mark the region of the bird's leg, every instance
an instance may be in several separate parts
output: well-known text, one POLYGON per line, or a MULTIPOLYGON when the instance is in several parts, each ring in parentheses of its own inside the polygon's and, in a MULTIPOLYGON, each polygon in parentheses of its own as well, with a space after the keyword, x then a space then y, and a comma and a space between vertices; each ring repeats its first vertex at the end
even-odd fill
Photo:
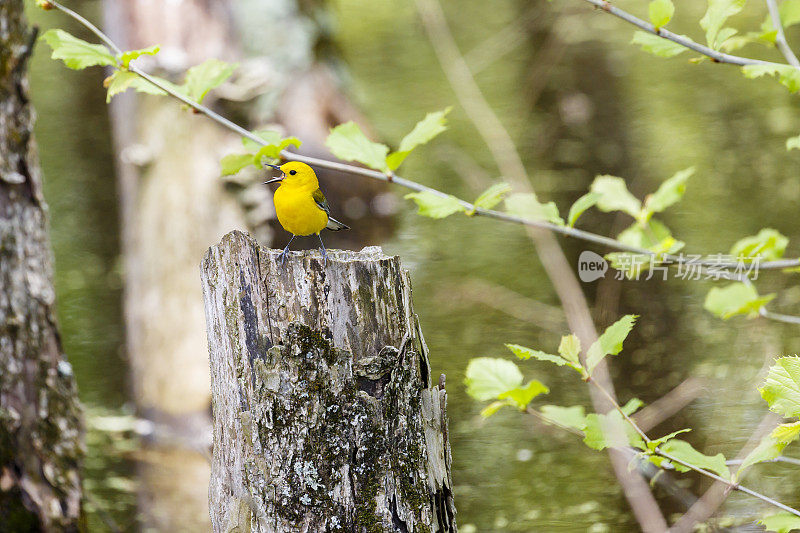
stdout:
POLYGON ((289 247, 295 236, 293 234, 286 246, 282 252, 279 257, 279 265, 283 266, 285 262, 287 253, 288 253, 289 249, 289 247))
POLYGON ((327 255, 325 247, 320 234, 318 234, 318 237, 320 242, 322 253, 323 261, 324 259, 323 267, 327 267, 327 255))

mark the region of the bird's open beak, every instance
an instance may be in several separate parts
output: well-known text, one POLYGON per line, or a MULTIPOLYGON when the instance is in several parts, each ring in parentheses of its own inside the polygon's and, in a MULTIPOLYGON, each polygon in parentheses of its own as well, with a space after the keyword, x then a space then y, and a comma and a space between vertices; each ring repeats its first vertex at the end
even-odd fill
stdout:
MULTIPOLYGON (((280 176, 264 182, 266 184, 277 182, 279 182, 283 180, 285 176, 281 175, 283 176, 280 176)), ((268 166, 282 172, 280 167, 276 165, 268 164, 266 165, 268 166)))

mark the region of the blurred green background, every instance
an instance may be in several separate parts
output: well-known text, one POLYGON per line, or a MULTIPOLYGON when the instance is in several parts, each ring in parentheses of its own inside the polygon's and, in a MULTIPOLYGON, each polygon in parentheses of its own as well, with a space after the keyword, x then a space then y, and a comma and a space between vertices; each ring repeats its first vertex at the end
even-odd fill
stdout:
MULTIPOLYGON (((791 238, 790 254, 798 255, 800 188, 797 172, 800 152, 786 152, 785 139, 800 133, 800 113, 795 100, 774 79, 746 80, 734 66, 688 62, 689 53, 667 60, 646 55, 629 44, 633 28, 578 1, 445 0, 443 4, 449 24, 486 97, 515 140, 540 199, 556 201, 563 214, 597 174, 620 174, 640 198, 678 170, 695 165, 685 199, 661 217, 691 252, 726 253, 737 239, 771 226, 791 238)), ((508 409, 486 421, 477 416, 482 406, 465 395, 463 380, 468 359, 479 356, 512 357, 502 345, 511 342, 552 351, 557 345, 563 320, 554 292, 523 229, 513 225, 458 216, 439 221, 418 217, 411 202, 403 204, 393 238, 376 244, 399 256, 412 275, 415 304, 430 351, 434 372, 447 374, 455 495, 460 531, 625 531, 637 528, 604 454, 588 450, 578 439, 508 409)), ((124 421, 130 413, 123 346, 118 211, 102 70, 74 72, 49 59, 46 47, 39 46, 32 62, 31 86, 55 252, 59 318, 66 351, 75 368, 81 397, 91 418, 86 482, 91 530, 103 530, 109 516, 124 530, 136 528, 136 442, 124 421)), ((685 438, 704 453, 737 454, 767 410, 756 389, 767 363, 775 356, 797 352, 799 328, 758 320, 719 321, 702 310, 703 299, 713 282, 672 280, 607 281, 583 284, 601 327, 628 312, 642 315, 627 348, 610 365, 621 401, 636 397, 651 403, 688 378, 702 378, 705 390, 689 406, 651 431, 655 437, 686 426, 695 429, 685 438)), ((412 3, 396 0, 335 0, 329 3, 351 98, 364 113, 379 138, 395 145, 426 112, 452 105, 449 131, 408 159, 402 175, 466 198, 474 198, 484 187, 501 179, 480 136, 461 108, 438 63, 412 3)), ((542 403, 589 406, 586 387, 566 370, 528 361, 522 370, 551 387, 542 403)), ((793 467, 766 464, 750 475, 747 484, 788 504, 800 504, 800 493, 788 482, 793 467)), ((772 309, 792 313, 800 309, 797 274, 764 273, 757 282, 761 293, 780 292, 772 309)), ((678 2, 673 31, 701 39, 702 2, 678 2)), ((578 226, 614 236, 631 221, 591 211, 578 226)), ((753 3, 734 20, 738 28, 756 29, 767 11, 763 4, 753 3)), ((752 500, 733 495, 724 509, 733 516, 749 517, 761 508, 752 500)), ((55 26, 86 35, 59 15, 32 11, 31 17, 44 28, 55 26)), ((560 239, 573 265, 582 250, 606 251, 577 241, 560 239)), ((685 475, 678 483, 698 494, 709 485, 705 480, 685 475)), ((99 19, 99 1, 71 3, 94 21, 99 19)), ((778 53, 752 44, 742 55, 778 59, 778 53)), ((646 17, 646 2, 621 1, 615 4, 646 17)), ((682 510, 656 490, 668 512, 682 510)), ((800 33, 788 32, 789 42, 800 43, 800 33)))

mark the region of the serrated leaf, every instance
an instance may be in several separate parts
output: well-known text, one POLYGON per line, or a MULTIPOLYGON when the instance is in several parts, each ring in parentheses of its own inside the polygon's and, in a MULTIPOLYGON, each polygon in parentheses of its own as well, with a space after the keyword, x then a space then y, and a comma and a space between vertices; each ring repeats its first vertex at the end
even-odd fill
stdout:
POLYGON ((719 38, 719 33, 728 18, 739 13, 743 8, 746 2, 745 0, 708 0, 708 8, 700 22, 700 27, 706 31, 706 39, 709 46, 715 49, 719 49, 721 42, 719 38))
POLYGON ((640 31, 635 31, 630 44, 635 44, 640 45, 642 50, 658 57, 668 58, 676 56, 686 51, 687 48, 675 42, 648 32, 640 31))
POLYGON ((123 67, 126 68, 128 67, 131 61, 143 55, 156 55, 160 51, 160 47, 156 45, 144 49, 134 50, 123 52, 120 57, 120 61, 123 67))
POLYGON ((166 95, 164 91, 135 74, 126 70, 116 70, 103 82, 107 89, 107 104, 112 97, 127 90, 127 89, 132 88, 138 92, 156 95, 166 95))
POLYGON ((233 73, 238 65, 236 64, 230 64, 217 59, 210 59, 200 64, 192 67, 187 71, 184 82, 181 88, 186 96, 195 101, 201 103, 209 91, 219 86, 227 80, 233 73))
POLYGON ((332 129, 325 143, 326 145, 337 158, 347 161, 356 161, 376 170, 384 171, 388 170, 386 158, 389 149, 386 145, 370 141, 363 133, 357 124, 351 121, 344 124, 339 125, 332 129))
POLYGON ((583 430, 586 425, 586 416, 583 406, 575 406, 565 407, 553 405, 545 405, 541 407, 540 411, 546 420, 562 426, 569 427, 580 430, 583 430))
POLYGON ((480 412, 480 416, 484 418, 488 418, 495 414, 503 407, 510 406, 514 406, 513 402, 509 400, 499 400, 491 403, 484 408, 480 412))
POLYGON ((715 473, 724 479, 729 480, 731 476, 724 455, 720 453, 713 456, 706 455, 696 450, 687 442, 677 439, 671 439, 659 447, 662 451, 695 467, 701 468, 715 473))
POLYGON ((683 433, 689 432, 692 430, 687 428, 688 429, 682 429, 671 433, 660 438, 651 440, 648 444, 648 449, 653 450, 657 447, 665 443, 676 436, 683 433))
POLYGON ((686 188, 686 182, 695 172, 694 166, 686 169, 679 171, 660 185, 656 192, 646 198, 644 208, 647 214, 646 218, 649 218, 650 214, 657 212, 661 212, 678 202, 684 195, 686 188))
POLYGON ((501 202, 506 194, 508 194, 511 190, 511 186, 506 183, 498 183, 491 186, 486 190, 475 200, 474 205, 476 208, 491 209, 501 202))
POLYGON ((658 254, 667 253, 674 253, 681 249, 685 243, 677 240, 672 236, 670 231, 664 224, 659 221, 651 218, 649 221, 643 224, 639 223, 634 224, 624 230, 617 236, 617 240, 625 244, 650 250, 658 254))
POLYGON ((418 214, 424 216, 437 219, 445 218, 457 212, 466 210, 459 199, 450 195, 442 195, 429 191, 420 191, 422 192, 410 193, 404 196, 405 199, 412 199, 418 206, 418 214))
POLYGON ((526 409, 529 403, 536 397, 541 394, 545 394, 549 393, 549 388, 537 380, 531 380, 526 385, 514 388, 498 395, 498 400, 510 400, 515 406, 521 410, 526 409))
POLYGON ((649 15, 651 23, 657 28, 662 27, 669 23, 674 14, 674 6, 671 0, 652 0, 649 4, 649 15))
POLYGON ((220 160, 221 169, 222 176, 233 175, 245 168, 253 163, 253 154, 228 154, 220 160))
POLYGON ((779 81, 793 93, 800 90, 800 69, 794 67, 789 65, 767 64, 768 65, 759 64, 755 65, 749 65, 743 66, 741 70, 746 78, 757 78, 765 75, 778 76, 779 81))
POLYGON ((523 380, 523 376, 516 364, 505 359, 482 357, 470 360, 466 372, 465 383, 467 387, 467 393, 472 397, 478 400, 485 400, 496 399, 500 395, 521 385, 523 380))
POLYGON ((736 473, 736 477, 740 478, 745 469, 755 464, 774 459, 780 455, 786 446, 800 436, 800 422, 792 422, 794 423, 781 424, 769 434, 764 436, 760 442, 745 458, 736 473))
POLYGON ((52 59, 60 59, 68 68, 79 70, 92 66, 115 66, 117 62, 116 58, 105 45, 93 44, 75 37, 62 29, 50 29, 41 37, 52 49, 52 59))
POLYGON ((596 450, 602 450, 609 447, 617 447, 632 446, 642 450, 646 449, 645 443, 631 425, 626 422, 618 411, 614 410, 605 415, 592 414, 586 415, 584 431, 584 444, 596 450))
POLYGON ((582 213, 596 204, 600 197, 597 193, 590 192, 578 198, 570 208, 568 215, 568 219, 567 223, 569 227, 573 227, 582 213))
POLYGON ((758 523, 763 525, 768 532, 783 533, 788 533, 800 529, 800 517, 788 512, 782 511, 777 513, 765 516, 758 521, 758 523))
POLYGON ((758 235, 743 238, 733 245, 730 254, 736 258, 754 258, 758 257, 762 260, 776 260, 782 258, 788 244, 789 239, 774 229, 766 228, 759 231, 758 235))
POLYGON ((428 142, 441 133, 446 130, 446 116, 452 108, 449 107, 443 110, 426 114, 426 117, 417 123, 410 133, 403 138, 397 151, 389 155, 385 162, 390 170, 396 170, 402 163, 412 150, 418 146, 428 142))
POLYGON ((723 288, 712 288, 707 295, 704 305, 706 310, 723 319, 727 319, 737 315, 744 315, 757 316, 760 309, 774 298, 775 294, 760 296, 752 285, 738 282, 723 288))
POLYGON ((596 177, 591 186, 591 191, 599 196, 597 200, 597 205, 600 210, 605 212, 620 211, 624 212, 635 218, 639 216, 641 209, 641 202, 629 192, 624 180, 618 177, 607 175, 601 175, 596 177))
POLYGON ((800 417, 800 357, 794 356, 780 357, 770 369, 764 384, 759 390, 763 399, 769 404, 770 410, 788 417, 800 417))
POLYGON ((544 220, 559 225, 564 225, 564 221, 560 218, 558 209, 554 202, 549 202, 545 204, 540 203, 534 193, 515 193, 505 198, 506 210, 511 214, 525 219, 534 220, 544 220))
POLYGON ((787 150, 796 149, 800 149, 800 135, 786 139, 786 148, 787 150))
POLYGON ((560 366, 568 366, 580 372, 581 368, 579 364, 569 361, 559 356, 537 350, 514 344, 506 344, 506 347, 520 359, 525 360, 532 358, 542 361, 550 362, 560 366))
POLYGON ((576 365, 580 365, 579 355, 580 353, 581 347, 579 338, 573 334, 562 337, 558 350, 559 354, 566 360, 575 364, 576 365))
POLYGON ((637 315, 625 315, 620 319, 606 329, 602 335, 591 345, 587 353, 587 370, 590 374, 599 362, 607 355, 616 355, 622 350, 624 341, 632 329, 638 317, 637 315))
POLYGON ((265 156, 270 159, 280 159, 282 151, 290 146, 294 146, 299 148, 302 144, 300 140, 295 137, 282 138, 278 143, 261 146, 254 156, 253 158, 255 166, 259 168, 262 166, 262 160, 265 156))
POLYGON ((636 412, 640 408, 644 405, 643 401, 639 399, 634 397, 632 398, 622 406, 620 408, 625 415, 630 416, 636 412))
POLYGON ((782 24, 784 28, 791 26, 800 22, 800 0, 783 0, 779 5, 779 13, 782 24))

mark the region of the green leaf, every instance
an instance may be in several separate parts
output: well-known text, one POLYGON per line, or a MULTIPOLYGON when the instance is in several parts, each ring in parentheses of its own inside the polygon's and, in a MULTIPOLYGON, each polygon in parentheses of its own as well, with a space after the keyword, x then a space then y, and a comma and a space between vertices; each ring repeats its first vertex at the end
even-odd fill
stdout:
POLYGON ((584 429, 584 444, 596 450, 602 450, 609 447, 621 447, 629 445, 642 450, 646 449, 645 443, 631 425, 626 422, 618 411, 614 410, 605 415, 591 414, 587 415, 584 429))
POLYGON ((648 449, 652 451, 657 447, 665 443, 673 438, 678 435, 683 433, 690 432, 692 429, 682 429, 659 438, 651 440, 648 444, 648 449))
POLYGON ((658 220, 651 219, 645 223, 636 223, 624 230, 618 235, 617 240, 625 244, 650 250, 658 254, 669 253, 674 253, 681 249, 685 243, 674 238, 668 228, 658 220))
POLYGON ((800 517, 786 511, 782 511, 774 514, 765 516, 757 522, 764 525, 767 531, 778 533, 788 533, 792 531, 800 529, 800 517))
POLYGON ((237 173, 253 163, 253 155, 248 153, 249 154, 230 154, 223 157, 220 162, 221 166, 221 171, 223 176, 232 175, 237 173))
POLYGON ((686 169, 679 171, 661 184, 656 192, 646 198, 644 208, 647 214, 646 218, 649 218, 650 214, 663 211, 680 200, 684 194, 686 189, 686 182, 695 172, 694 166, 686 169))
POLYGON ((757 316, 760 309, 774 298, 775 294, 760 296, 752 285, 738 282, 723 288, 713 287, 707 295, 704 305, 706 310, 723 319, 727 319, 737 315, 757 316))
POLYGON ((706 32, 706 39, 708 44, 711 48, 718 49, 724 39, 719 39, 719 33, 728 18, 740 12, 744 7, 746 0, 708 0, 708 8, 704 16, 700 21, 700 25, 706 32))
POLYGON ((695 467, 698 467, 715 473, 724 479, 729 480, 731 476, 724 455, 720 453, 713 456, 706 455, 696 450, 688 443, 679 439, 671 439, 659 447, 662 451, 695 467))
POLYGON ((580 341, 576 335, 572 334, 562 337, 558 350, 559 354, 566 360, 576 365, 580 366, 579 356, 581 348, 580 341))
POLYGON ((200 64, 192 67, 187 71, 184 83, 181 88, 187 97, 201 103, 209 91, 219 86, 232 75, 238 65, 236 64, 230 64, 217 59, 210 59, 200 64))
POLYGON ((622 350, 624 341, 632 329, 638 317, 637 315, 625 315, 615 323, 608 327, 600 337, 590 347, 587 353, 587 370, 590 374, 599 362, 607 355, 616 355, 622 350))
POLYGON ((648 32, 640 31, 635 31, 631 43, 640 45, 642 50, 658 57, 668 58, 673 57, 687 51, 687 48, 675 42, 648 32))
POLYGON ((651 23, 657 28, 662 27, 669 23, 673 16, 674 12, 674 6, 671 0, 652 0, 649 5, 649 15, 651 23))
POLYGON ((424 216, 437 219, 444 218, 460 211, 466 211, 460 200, 454 196, 448 195, 443 196, 430 191, 420 191, 422 192, 410 193, 404 196, 405 199, 412 199, 419 207, 418 214, 424 216))
POLYGON ((495 399, 504 393, 520 386, 523 380, 522 374, 516 364, 505 359, 482 357, 470 360, 466 372, 465 384, 467 385, 467 393, 472 397, 478 400, 486 400, 495 399))
POLYGON ((281 138, 279 142, 262 146, 259 149, 253 157, 253 164, 260 169, 262 165, 262 158, 266 157, 270 159, 279 159, 281 156, 281 152, 289 146, 292 145, 299 148, 302 144, 300 140, 295 137, 281 138))
POLYGON ((514 406, 514 404, 511 400, 505 399, 507 400, 500 400, 492 402, 480 411, 480 416, 483 418, 488 418, 497 413, 502 407, 509 406, 514 406))
POLYGON ((541 204, 534 193, 516 193, 509 196, 505 199, 506 208, 509 213, 518 217, 531 220, 544 220, 559 225, 564 225, 564 221, 560 218, 558 209, 554 202, 549 202, 546 204, 541 204))
POLYGON ((578 198, 570 208, 567 223, 569 227, 573 227, 582 213, 596 204, 600 197, 598 194, 590 192, 578 198))
POLYGON ((740 478, 745 469, 755 464, 774 459, 780 455, 786 446, 800 436, 800 422, 792 422, 794 423, 781 424, 769 434, 764 436, 760 442, 745 458, 736 473, 736 477, 740 478))
POLYGON ((744 238, 735 243, 729 253, 736 258, 754 258, 758 257, 762 260, 773 260, 780 259, 784 255, 789 239, 776 230, 767 228, 761 230, 757 235, 744 238))
POLYGON ((123 52, 120 57, 120 60, 122 67, 127 68, 132 60, 136 59, 143 55, 156 55, 160 50, 159 46, 155 45, 144 49, 134 50, 123 52))
POLYGON ((742 67, 742 72, 746 78, 757 78, 766 75, 774 76, 777 75, 781 84, 785 86, 793 93, 800 90, 800 70, 790 65, 766 64, 768 65, 758 64, 756 65, 747 65, 742 67))
POLYGON ((625 415, 630 416, 636 412, 640 408, 644 405, 643 401, 639 399, 634 397, 632 398, 624 405, 620 408, 625 415))
POLYGON ((485 191, 475 200, 474 204, 476 208, 491 209, 501 202, 506 194, 508 194, 511 190, 511 186, 506 183, 498 183, 491 186, 485 191))
POLYGON ((600 175, 595 178, 590 190, 599 196, 597 200, 597 205, 600 210, 605 212, 620 211, 624 212, 635 218, 639 216, 641 209, 641 202, 629 192, 623 179, 618 177, 607 175, 600 175))
POLYGON ((783 0, 779 5, 779 13, 782 25, 786 28, 800 22, 800 0, 783 0))
POLYGON ((545 417, 546 421, 550 421, 562 426, 574 428, 582 431, 586 425, 586 416, 583 406, 577 406, 565 407, 553 405, 543 405, 540 410, 541 414, 545 417))
POLYGON ((41 37, 52 49, 52 59, 61 59, 68 68, 79 70, 92 66, 115 66, 117 62, 115 57, 106 46, 90 43, 75 37, 60 29, 50 29, 41 37))
POLYGON ((550 362, 560 366, 566 365, 580 372, 581 368, 579 364, 569 361, 557 355, 549 354, 541 351, 528 348, 514 344, 506 344, 506 347, 516 355, 519 359, 524 360, 532 358, 542 361, 550 362))
POLYGON ((787 150, 796 149, 800 149, 800 135, 786 139, 786 148, 787 150))
POLYGON ((449 107, 441 111, 428 113, 425 118, 417 123, 411 132, 403 138, 397 151, 388 156, 386 163, 389 169, 396 170, 402 163, 411 151, 418 146, 428 142, 441 133, 446 130, 446 116, 452 108, 449 107))
POLYGON ((388 168, 386 160, 388 149, 386 145, 370 141, 363 133, 357 124, 351 121, 333 128, 325 143, 334 155, 340 159, 347 161, 357 161, 371 168, 386 172, 388 168))
POLYGON ((132 88, 138 92, 156 95, 162 95, 167 94, 162 90, 136 74, 126 70, 116 70, 103 82, 107 89, 107 104, 112 97, 127 90, 128 88, 132 88))
POLYGON ((549 393, 549 388, 537 380, 531 380, 526 385, 512 389, 498 395, 498 399, 501 400, 507 399, 511 401, 521 410, 525 410, 530 402, 537 396, 544 393, 545 394, 549 393))
POLYGON ((800 357, 796 356, 780 357, 770 369, 764 384, 759 390, 763 399, 769 404, 770 410, 788 417, 800 417, 800 357))

